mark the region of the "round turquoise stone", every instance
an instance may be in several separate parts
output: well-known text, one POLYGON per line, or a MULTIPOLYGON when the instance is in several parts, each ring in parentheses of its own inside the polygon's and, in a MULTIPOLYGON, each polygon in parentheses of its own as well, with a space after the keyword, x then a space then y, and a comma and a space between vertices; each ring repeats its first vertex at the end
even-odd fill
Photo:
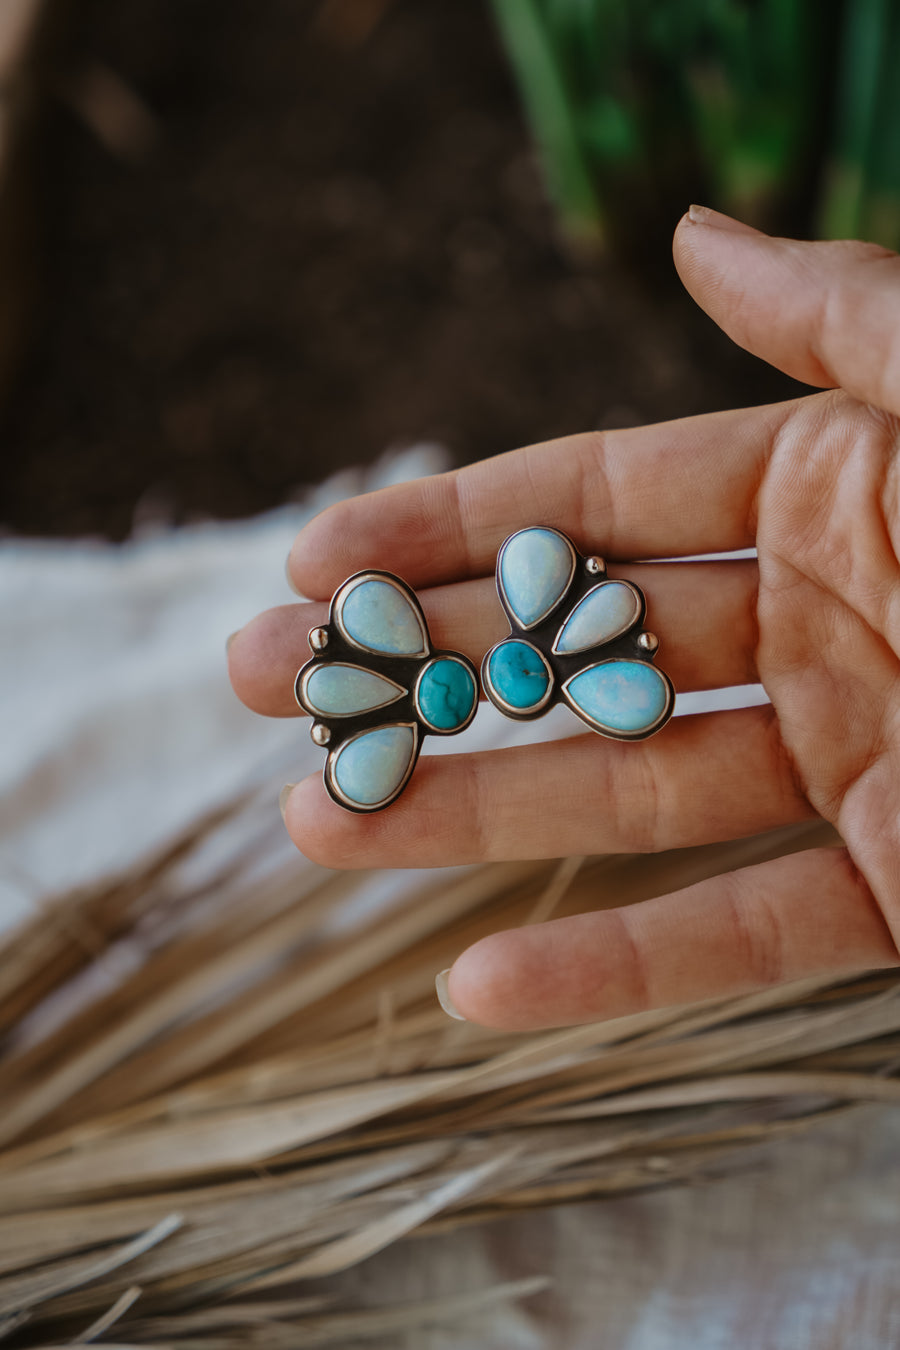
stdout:
POLYGON ((459 660, 449 657, 440 657, 426 667, 419 681, 416 698, 421 716, 430 727, 443 731, 452 731, 462 727, 468 720, 475 705, 477 694, 476 684, 469 669, 459 660))
POLYGON ((538 651, 528 643, 516 640, 509 640, 498 645, 491 654, 488 663, 488 678, 493 689, 506 704, 517 711, 527 712, 541 705, 547 695, 550 679, 549 671, 538 651))

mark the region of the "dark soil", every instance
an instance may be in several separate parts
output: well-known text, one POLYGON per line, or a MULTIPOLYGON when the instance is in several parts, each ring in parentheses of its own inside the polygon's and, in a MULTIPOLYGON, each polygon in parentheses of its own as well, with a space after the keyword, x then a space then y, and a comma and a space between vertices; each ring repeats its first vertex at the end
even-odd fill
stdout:
POLYGON ((112 153, 62 99, 52 108, 43 142, 43 301, 36 339, 6 413, 0 494, 4 524, 21 533, 128 535, 137 509, 161 512, 172 520, 249 515, 271 506, 334 469, 422 439, 440 441, 461 462, 575 430, 652 420, 788 396, 791 384, 731 347, 673 282, 665 243, 679 211, 663 209, 637 266, 573 261, 557 237, 510 77, 483 0, 268 0, 92 0, 76 6, 60 88, 102 64, 144 100, 157 122, 153 147, 133 156, 112 153), (375 23, 368 35, 355 27, 361 16, 375 23))

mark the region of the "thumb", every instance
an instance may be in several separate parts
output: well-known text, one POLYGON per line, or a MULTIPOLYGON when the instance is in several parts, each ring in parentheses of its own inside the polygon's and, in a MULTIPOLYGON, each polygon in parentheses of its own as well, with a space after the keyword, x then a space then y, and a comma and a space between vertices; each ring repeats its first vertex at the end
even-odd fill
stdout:
POLYGON ((900 415, 900 257, 875 245, 848 241, 811 243, 773 238, 707 208, 693 207, 680 221, 674 240, 674 256, 679 275, 692 297, 736 343, 797 379, 821 387, 840 387, 862 400, 900 415))

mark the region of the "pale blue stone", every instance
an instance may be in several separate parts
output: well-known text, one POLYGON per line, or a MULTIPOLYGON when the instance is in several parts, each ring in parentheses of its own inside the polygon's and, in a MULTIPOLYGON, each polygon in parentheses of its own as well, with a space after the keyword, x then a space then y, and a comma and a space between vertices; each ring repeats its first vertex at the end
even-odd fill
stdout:
POLYGON ((499 567, 501 587, 510 609, 523 628, 533 627, 549 614, 562 597, 573 575, 574 555, 571 546, 558 532, 544 528, 530 528, 512 536, 502 550, 499 567))
POLYGON ((566 695, 576 709, 583 711, 588 719, 603 728, 626 734, 637 734, 654 726, 666 711, 669 700, 669 687, 659 672, 650 664, 638 661, 612 660, 589 667, 571 679, 565 687, 566 695))
POLYGON ((393 682, 365 669, 342 663, 327 663, 315 667, 306 681, 304 695, 310 709, 322 716, 347 716, 385 706, 401 698, 406 691, 393 682))
POLYGON ((429 726, 442 731, 450 731, 463 726, 470 716, 477 697, 476 685, 470 670, 460 661, 450 656, 436 659, 424 669, 417 688, 417 701, 421 715, 429 726))
POLYGON ((512 708, 520 712, 525 712, 537 707, 542 703, 547 693, 550 679, 550 673, 541 656, 530 644, 517 640, 507 640, 497 646, 490 655, 488 662, 488 679, 495 693, 512 708))
POLYGON ((361 582, 348 592, 343 601, 340 614, 342 624, 348 635, 360 646, 373 651, 399 655, 417 655, 426 652, 426 642, 420 619, 409 599, 403 592, 388 582, 380 579, 372 579, 361 582))
POLYGON ((364 732, 342 746, 335 758, 332 770, 333 778, 343 794, 352 802, 364 807, 372 807, 386 801, 402 784, 415 751, 416 739, 413 729, 408 726, 387 726, 364 732))
POLYGON ((590 590, 572 612, 557 637, 554 650, 564 654, 581 652, 609 641, 627 631, 639 619, 640 605, 636 592, 622 581, 608 581, 590 590))

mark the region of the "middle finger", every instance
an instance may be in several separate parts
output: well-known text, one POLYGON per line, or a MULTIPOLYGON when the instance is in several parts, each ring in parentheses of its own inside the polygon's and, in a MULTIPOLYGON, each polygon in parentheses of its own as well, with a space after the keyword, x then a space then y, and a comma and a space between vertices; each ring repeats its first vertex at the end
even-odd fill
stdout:
MULTIPOLYGON (((754 682, 758 678, 755 659, 758 570, 754 559, 723 561, 636 564, 615 569, 616 576, 633 581, 645 591, 648 604, 647 626, 660 640, 659 663, 679 691, 704 690, 754 682)), ((327 622, 328 608, 324 603, 286 605, 263 613, 239 632, 228 651, 231 680, 240 698, 257 713, 279 717, 300 715, 292 690, 297 671, 311 656, 306 637, 310 629, 327 622)), ((419 594, 434 648, 460 651, 478 665, 485 652, 509 630, 492 577, 429 589, 419 594)))

